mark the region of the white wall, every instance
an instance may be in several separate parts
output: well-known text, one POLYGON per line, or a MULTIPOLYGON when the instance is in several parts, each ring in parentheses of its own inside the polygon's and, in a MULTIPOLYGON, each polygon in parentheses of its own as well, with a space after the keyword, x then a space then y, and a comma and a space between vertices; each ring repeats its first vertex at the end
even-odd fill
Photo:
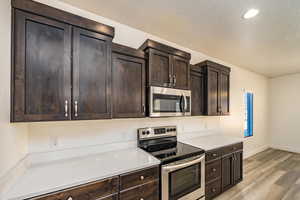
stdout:
POLYGON ((275 148, 300 153, 300 116, 299 118, 300 108, 299 104, 300 100, 300 74, 294 74, 271 79, 270 82, 270 124, 271 146, 275 148))
POLYGON ((10 60, 10 54, 11 14, 10 0, 2 0, 0 6, 0 47, 0 81, 1 85, 0 90, 0 178, 22 158, 26 155, 27 151, 27 144, 28 132, 27 125, 21 124, 10 124, 10 67, 11 69, 10 60))
POLYGON ((250 91, 254 93, 254 116, 253 121, 254 125, 253 130, 253 136, 245 139, 244 146, 245 157, 248 157, 265 149, 269 147, 268 114, 268 79, 262 76, 255 73, 250 72, 237 67, 232 66, 231 79, 230 97, 231 111, 231 116, 226 116, 221 118, 221 130, 226 134, 234 136, 239 137, 243 136, 244 120, 245 116, 244 109, 244 96, 243 98, 244 91, 250 91))
POLYGON ((209 57, 201 53, 193 51, 169 42, 165 40, 127 26, 76 8, 56 0, 50 2, 46 0, 37 0, 40 2, 98 21, 115 27, 116 31, 115 42, 137 48, 148 38, 150 38, 173 46, 192 53, 192 64, 207 59, 211 59, 232 67, 231 98, 231 103, 232 115, 229 117, 199 117, 177 118, 153 119, 134 119, 112 120, 87 121, 75 122, 60 122, 32 123, 29 128, 30 132, 29 140, 30 140, 29 146, 30 152, 42 152, 76 147, 127 141, 136 141, 136 129, 141 127, 165 125, 177 125, 180 132, 200 131, 204 132, 208 130, 222 131, 226 134, 232 135, 243 138, 243 97, 242 88, 253 90, 256 96, 255 101, 255 136, 246 140, 245 147, 246 155, 256 152, 266 147, 267 143, 266 136, 267 138, 267 89, 268 87, 267 78, 223 62, 209 57), (57 140, 57 146, 53 146, 53 142, 57 140))

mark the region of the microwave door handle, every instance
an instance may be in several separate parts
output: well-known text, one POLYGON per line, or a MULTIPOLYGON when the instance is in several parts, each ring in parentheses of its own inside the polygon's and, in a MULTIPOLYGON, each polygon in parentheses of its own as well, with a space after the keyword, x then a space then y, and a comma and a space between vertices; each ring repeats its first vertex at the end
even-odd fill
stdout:
POLYGON ((184 103, 185 101, 184 106, 184 110, 186 113, 187 107, 187 99, 185 95, 184 96, 184 103))
POLYGON ((180 99, 180 109, 183 114, 184 111, 184 96, 182 95, 180 99))
POLYGON ((182 163, 177 165, 171 166, 163 166, 163 170, 169 172, 176 171, 176 170, 191 166, 198 163, 202 162, 205 158, 204 154, 202 157, 201 155, 201 157, 186 163, 182 163))

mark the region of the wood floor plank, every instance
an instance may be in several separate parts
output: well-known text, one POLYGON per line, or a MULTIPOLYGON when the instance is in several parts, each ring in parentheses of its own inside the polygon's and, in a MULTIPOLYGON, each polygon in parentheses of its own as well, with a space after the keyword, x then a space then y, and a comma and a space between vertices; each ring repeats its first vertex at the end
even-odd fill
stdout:
POLYGON ((218 200, 300 200, 300 154, 293 153, 270 148, 245 160, 244 163, 244 180, 236 186, 232 188, 215 199, 218 200))

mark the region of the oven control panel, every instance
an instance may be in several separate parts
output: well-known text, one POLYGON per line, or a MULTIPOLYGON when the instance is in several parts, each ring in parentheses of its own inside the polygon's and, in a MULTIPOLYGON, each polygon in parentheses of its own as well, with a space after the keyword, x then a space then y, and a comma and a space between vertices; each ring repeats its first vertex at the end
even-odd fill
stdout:
POLYGON ((144 128, 138 129, 138 139, 148 139, 164 137, 175 136, 177 136, 177 130, 176 126, 166 126, 164 127, 160 127, 144 128))

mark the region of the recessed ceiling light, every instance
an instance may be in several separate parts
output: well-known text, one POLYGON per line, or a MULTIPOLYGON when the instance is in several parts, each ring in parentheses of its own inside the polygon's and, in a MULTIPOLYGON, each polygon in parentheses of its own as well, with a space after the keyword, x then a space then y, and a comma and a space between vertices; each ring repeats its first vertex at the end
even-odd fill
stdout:
POLYGON ((249 19, 255 17, 259 12, 259 10, 255 9, 249 9, 243 16, 244 19, 249 19))

